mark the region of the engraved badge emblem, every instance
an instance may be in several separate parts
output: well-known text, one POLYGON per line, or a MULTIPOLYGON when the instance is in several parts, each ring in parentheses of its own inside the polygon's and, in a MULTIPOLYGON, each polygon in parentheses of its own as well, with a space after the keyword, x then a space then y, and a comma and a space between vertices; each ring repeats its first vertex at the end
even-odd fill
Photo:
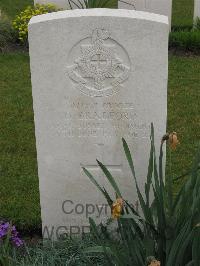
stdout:
POLYGON ((123 88, 123 84, 128 78, 130 70, 130 61, 127 53, 121 45, 111 38, 109 31, 104 29, 95 29, 90 37, 86 38, 82 40, 72 48, 69 54, 68 60, 70 64, 67 68, 67 72, 69 77, 78 89, 84 94, 89 96, 94 97, 110 96, 120 91, 121 88, 123 88))

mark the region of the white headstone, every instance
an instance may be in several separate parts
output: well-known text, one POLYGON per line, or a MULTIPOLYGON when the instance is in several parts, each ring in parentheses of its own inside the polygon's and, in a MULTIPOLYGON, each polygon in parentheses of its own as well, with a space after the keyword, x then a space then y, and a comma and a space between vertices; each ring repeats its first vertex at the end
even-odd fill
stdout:
POLYGON ((200 19, 200 0, 194 0, 194 19, 195 21, 198 16, 200 19))
POLYGON ((171 26, 172 6, 172 0, 124 0, 126 1, 121 0, 123 1, 118 1, 118 8, 121 9, 134 9, 140 11, 150 12, 167 16, 169 20, 169 29, 171 26))
POLYGON ((70 0, 72 1, 64 0, 34 0, 34 4, 46 4, 50 3, 54 4, 59 7, 65 9, 75 9, 83 7, 85 7, 84 0, 70 0))
POLYGON ((34 4, 46 4, 50 3, 54 4, 60 8, 67 9, 76 9, 82 5, 84 6, 84 0, 72 0, 69 4, 69 1, 67 0, 34 0, 34 4))
MULTIPOLYGON (((169 21, 169 25, 171 25, 172 5, 172 0, 122 0, 118 0, 118 8, 121 9, 134 9, 138 11, 142 11, 159 14, 163 15, 168 16, 169 21)), ((64 9, 70 9, 70 5, 68 0, 34 0, 36 4, 37 3, 45 4, 46 3, 52 3, 64 9)), ((77 4, 80 8, 80 3, 83 4, 85 0, 73 0, 71 3, 71 7, 76 10, 77 6, 77 4)), ((200 2, 199 0, 195 0, 196 2, 200 2)))
POLYGON ((105 201, 101 194, 82 171, 83 165, 95 175, 99 183, 104 185, 110 192, 110 187, 104 176, 97 166, 96 157, 105 164, 114 176, 121 189, 125 199, 134 204, 137 200, 135 185, 123 151, 121 138, 125 137, 133 154, 139 186, 144 190, 144 184, 147 171, 150 143, 150 123, 154 122, 155 132, 155 141, 159 146, 162 135, 166 132, 167 100, 168 46, 168 26, 167 17, 149 13, 126 10, 98 9, 63 11, 31 18, 29 26, 29 37, 33 101, 39 177, 41 207, 43 228, 47 237, 47 228, 54 236, 66 230, 75 230, 73 226, 79 226, 80 231, 88 223, 86 207, 90 213, 95 209, 95 213, 91 216, 100 220, 105 216, 99 213, 105 201))
POLYGON ((68 1, 66 0, 34 0, 34 4, 50 4, 48 3, 54 4, 58 7, 60 8, 67 9, 68 9, 68 1))
POLYGON ((65 9, 74 9, 81 8, 85 7, 84 0, 70 0, 72 1, 64 0, 34 0, 34 4, 46 4, 51 3, 55 5, 60 8, 65 9))

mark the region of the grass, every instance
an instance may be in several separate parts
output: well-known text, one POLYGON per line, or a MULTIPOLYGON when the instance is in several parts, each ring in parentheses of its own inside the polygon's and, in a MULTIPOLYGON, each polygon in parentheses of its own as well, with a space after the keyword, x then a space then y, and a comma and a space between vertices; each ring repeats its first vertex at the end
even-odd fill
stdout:
POLYGON ((191 27, 193 24, 194 5, 194 0, 173 0, 172 3, 173 3, 172 10, 172 27, 178 28, 180 27, 182 28, 187 27, 191 27))
POLYGON ((29 5, 33 5, 33 0, 0 0, 0 8, 8 17, 12 19, 13 18, 22 10, 27 6, 29 5))
POLYGON ((175 49, 181 50, 187 52, 189 51, 198 54, 200 54, 200 30, 193 30, 191 31, 172 31, 169 36, 169 47, 175 49))
POLYGON ((40 242, 36 245, 29 246, 31 245, 26 246, 26 253, 21 250, 11 257, 13 261, 10 266, 20 265, 22 266, 26 265, 33 266, 37 266, 44 265, 42 266, 59 265, 84 266, 93 265, 100 266, 107 265, 105 262, 104 256, 100 254, 97 256, 89 256, 82 251, 89 246, 96 245, 96 241, 90 236, 86 236, 82 239, 74 237, 73 239, 66 238, 66 240, 55 243, 45 242, 45 246, 40 242), (25 257, 24 254, 29 254, 25 257))
MULTIPOLYGON (((170 56, 169 61, 169 79, 168 102, 168 131, 177 131, 180 139, 180 144, 176 152, 172 152, 168 151, 168 158, 167 173, 176 176, 182 174, 188 170, 191 166, 193 159, 195 155, 195 151, 200 147, 200 118, 199 114, 200 92, 199 88, 200 80, 200 57, 190 57, 170 56), (170 165, 170 161, 172 162, 170 165)), ((182 180, 177 182, 176 187, 178 188, 182 180)))
POLYGON ((16 222, 20 228, 24 228, 25 229, 37 227, 40 223, 40 216, 39 199, 36 155, 33 116, 30 78, 29 63, 29 58, 27 54, 2 54, 0 57, 0 104, 0 148, 0 181, 1 185, 0 196, 0 217, 8 218, 16 222))
MULTIPOLYGON (((40 213, 38 184, 36 154, 33 117, 29 63, 29 59, 28 54, 17 53, 11 54, 1 54, 0 57, 0 100, 1 104, 0 109, 0 183, 2 184, 0 192, 0 216, 12 220, 17 223, 18 227, 25 230, 38 228, 40 224, 40 213)), ((200 139, 200 126, 199 111, 200 93, 199 89, 200 79, 200 57, 183 57, 171 55, 169 59, 169 81, 168 104, 168 131, 177 131, 181 143, 176 151, 168 154, 168 159, 167 172, 176 176, 185 172, 190 166, 200 139), (170 157, 172 162, 169 165, 170 157)), ((181 183, 177 182, 176 187, 181 183)))

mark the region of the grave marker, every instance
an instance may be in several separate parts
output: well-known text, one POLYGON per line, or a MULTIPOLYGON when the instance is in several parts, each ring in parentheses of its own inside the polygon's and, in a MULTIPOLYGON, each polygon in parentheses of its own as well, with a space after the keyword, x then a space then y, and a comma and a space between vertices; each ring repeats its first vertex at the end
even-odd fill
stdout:
MULTIPOLYGON (((29 25, 29 41, 33 102, 35 125, 42 220, 44 237, 48 236, 47 229, 52 233, 52 237, 56 238, 59 233, 66 231, 70 234, 73 228, 79 226, 79 229, 88 224, 88 220, 85 214, 76 213, 76 206, 91 204, 98 206, 105 204, 105 199, 82 171, 81 167, 85 166, 95 174, 98 182, 106 187, 108 191, 112 191, 102 172, 97 169, 96 158, 103 162, 112 173, 120 187, 125 199, 134 204, 137 200, 136 191, 131 173, 123 151, 121 137, 125 138, 130 146, 140 187, 144 192, 144 184, 147 172, 150 144, 150 123, 154 122, 155 132, 155 143, 159 146, 162 135, 166 132, 167 100, 168 42, 168 26, 167 17, 138 11, 102 9, 91 9, 89 10, 76 10, 64 11, 33 17, 29 25), (65 206, 68 211, 63 212, 63 204, 65 203, 74 202, 65 206), (73 211, 69 214, 65 213, 70 211, 73 206, 73 211)), ((96 219, 99 214, 95 213, 91 216, 96 219)), ((102 214, 97 220, 105 219, 102 214)))
POLYGON ((118 8, 127 9, 134 9, 138 11, 143 11, 147 12, 154 13, 167 16, 169 20, 169 28, 171 28, 171 24, 172 8, 172 0, 126 0, 124 1, 119 1, 118 4, 118 8))

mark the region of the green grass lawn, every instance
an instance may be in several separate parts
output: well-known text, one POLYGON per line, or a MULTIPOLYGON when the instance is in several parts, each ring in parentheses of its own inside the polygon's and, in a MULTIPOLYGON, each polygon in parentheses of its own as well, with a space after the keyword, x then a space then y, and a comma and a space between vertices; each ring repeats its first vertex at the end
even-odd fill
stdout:
POLYGON ((27 6, 29 5, 33 5, 33 0, 0 0, 0 7, 5 14, 9 17, 12 18, 27 6))
MULTIPOLYGON (((199 88, 200 80, 200 57, 190 57, 170 56, 169 61, 169 70, 168 93, 168 131, 175 131, 179 134, 180 144, 175 152, 168 151, 168 155, 167 174, 171 174, 174 176, 180 175, 187 171, 190 168, 195 155, 195 151, 200 147, 200 92, 199 88)), ((177 188, 181 182, 181 180, 177 184, 177 188)))
MULTIPOLYGON (((1 185, 0 196, 0 217, 11 219, 21 228, 29 229, 33 229, 40 224, 40 214, 38 184, 36 155, 32 104, 31 89, 28 54, 0 54, 0 118, 0 181, 1 185)), ((171 173, 176 176, 185 172, 191 164, 200 139, 200 125, 199 112, 200 92, 199 88, 200 80, 200 57, 188 57, 170 56, 169 63, 169 81, 168 104, 168 130, 177 132, 181 143, 176 151, 171 153, 171 164, 169 164, 169 151, 168 157, 167 173, 171 173)))
POLYGON ((180 26, 182 27, 189 26, 189 27, 193 25, 194 4, 194 0, 173 0, 172 15, 172 26, 178 27, 180 26))
POLYGON ((6 55, 0 55, 0 129, 0 181, 1 185, 0 196, 0 217, 8 218, 14 220, 22 227, 33 227, 40 222, 39 196, 38 189, 37 169, 35 143, 32 104, 31 89, 29 65, 29 58, 27 54, 8 54, 6 55))

